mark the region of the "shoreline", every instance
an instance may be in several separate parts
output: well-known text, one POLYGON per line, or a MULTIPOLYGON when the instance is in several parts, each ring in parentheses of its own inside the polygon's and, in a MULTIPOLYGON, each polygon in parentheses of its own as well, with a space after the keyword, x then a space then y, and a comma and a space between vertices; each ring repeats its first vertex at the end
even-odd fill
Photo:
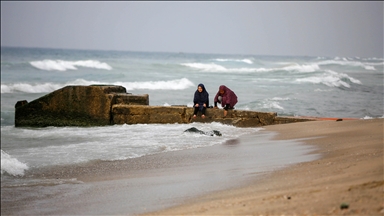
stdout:
POLYGON ((103 214, 107 215, 118 214, 132 215, 159 210, 173 206, 182 204, 184 200, 193 199, 200 196, 249 184, 255 179, 264 178, 265 174, 277 169, 281 169, 287 165, 315 159, 316 155, 310 153, 314 148, 303 146, 301 142, 271 140, 275 133, 259 130, 252 133, 228 140, 223 144, 206 147, 167 152, 119 161, 95 161, 87 163, 74 165, 46 167, 27 171, 24 177, 26 179, 37 179, 45 183, 21 187, 2 188, 2 214, 29 214, 42 215, 65 214, 103 214))
POLYGON ((322 157, 314 161, 298 163, 287 168, 273 172, 260 179, 256 179, 248 185, 211 194, 187 201, 182 205, 155 212, 151 212, 143 215, 333 215, 337 214, 356 215, 382 215, 384 210, 383 149, 383 119, 368 119, 370 120, 328 121, 307 122, 284 125, 273 125, 263 127, 268 131, 273 131, 278 133, 274 140, 305 139, 306 145, 315 145, 318 149, 314 152, 322 155, 322 157))
POLYGON ((230 140, 223 144, 208 147, 169 152, 120 161, 100 161, 72 166, 54 167, 36 171, 25 175, 34 178, 63 180, 75 178, 76 182, 69 182, 53 185, 41 185, 21 187, 2 188, 1 213, 5 215, 23 214, 50 215, 64 214, 145 215, 250 215, 309 215, 358 214, 379 215, 384 213, 383 190, 383 119, 371 120, 331 121, 319 121, 267 126, 261 131, 230 140), (348 204, 348 209, 339 209, 342 203, 348 204))

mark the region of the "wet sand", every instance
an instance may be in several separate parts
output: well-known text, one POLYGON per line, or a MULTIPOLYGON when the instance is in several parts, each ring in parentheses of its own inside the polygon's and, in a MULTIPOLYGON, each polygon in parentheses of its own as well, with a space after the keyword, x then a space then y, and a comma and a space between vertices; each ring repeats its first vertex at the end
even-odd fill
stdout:
POLYGON ((121 161, 105 162, 99 161, 74 166, 56 167, 27 171, 25 179, 47 179, 46 183, 22 187, 1 187, 1 215, 135 215, 139 214, 160 215, 297 215, 319 215, 352 214, 380 215, 384 214, 383 191, 383 119, 373 120, 337 121, 320 121, 268 126, 263 131, 226 142, 225 144, 209 147, 164 153, 121 161), (348 204, 348 208, 340 209, 342 203, 348 204))
POLYGON ((269 126, 265 127, 268 131, 274 131, 279 133, 276 139, 282 140, 304 138, 307 145, 314 145, 318 147, 317 153, 323 155, 320 159, 309 162, 300 163, 278 171, 272 172, 263 178, 255 180, 246 186, 210 194, 187 202, 182 205, 161 211, 148 213, 152 215, 280 215, 384 215, 383 145, 383 119, 372 119, 374 120, 328 121, 321 121, 269 126))

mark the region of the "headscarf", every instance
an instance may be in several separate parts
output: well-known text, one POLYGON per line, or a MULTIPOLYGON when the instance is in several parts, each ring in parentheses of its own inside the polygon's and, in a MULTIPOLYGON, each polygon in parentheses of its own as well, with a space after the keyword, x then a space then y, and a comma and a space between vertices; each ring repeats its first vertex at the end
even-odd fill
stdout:
POLYGON ((218 102, 218 97, 220 96, 222 97, 221 104, 223 108, 226 104, 228 104, 230 105, 230 107, 234 107, 237 102, 238 102, 237 97, 237 95, 230 89, 224 85, 221 85, 219 88, 219 90, 216 95, 214 99, 214 102, 218 102), (220 90, 222 90, 225 92, 222 94, 220 94, 220 90))
POLYGON ((202 88, 202 92, 200 92, 197 90, 195 91, 194 98, 193 103, 194 101, 194 107, 197 104, 199 104, 199 110, 202 110, 204 106, 203 107, 204 102, 208 108, 209 104, 209 95, 205 88, 205 86, 201 83, 197 86, 202 88))

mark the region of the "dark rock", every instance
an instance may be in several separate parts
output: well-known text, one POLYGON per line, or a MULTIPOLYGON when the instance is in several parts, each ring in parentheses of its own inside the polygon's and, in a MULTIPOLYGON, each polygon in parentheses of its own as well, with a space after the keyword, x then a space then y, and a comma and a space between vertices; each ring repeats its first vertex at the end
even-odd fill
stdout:
MULTIPOLYGON (((214 130, 210 132, 214 132, 212 133, 217 136, 222 136, 221 132, 216 130, 214 130)), ((211 136, 213 136, 212 134, 211 136)))
POLYGON ((340 205, 340 209, 348 209, 349 208, 349 204, 345 203, 343 203, 340 205))
POLYGON ((206 132, 200 130, 194 127, 190 128, 184 131, 184 132, 197 133, 206 135, 211 136, 222 136, 221 132, 216 130, 214 130, 206 132))

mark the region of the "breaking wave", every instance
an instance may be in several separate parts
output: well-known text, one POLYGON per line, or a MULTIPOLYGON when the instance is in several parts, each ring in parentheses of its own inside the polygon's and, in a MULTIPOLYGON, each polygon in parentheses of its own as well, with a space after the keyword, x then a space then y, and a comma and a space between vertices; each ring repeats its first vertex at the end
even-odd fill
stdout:
POLYGON ((215 59, 215 61, 224 62, 232 62, 230 61, 235 62, 241 62, 249 64, 253 64, 253 61, 249 59, 240 59, 242 60, 238 59, 215 59))
POLYGON ((81 67, 94 68, 99 69, 112 70, 112 67, 106 63, 97 61, 98 60, 91 60, 73 61, 53 60, 47 60, 39 61, 35 61, 29 62, 32 66, 41 70, 45 70, 50 71, 55 70, 60 71, 73 70, 77 70, 77 67, 81 67))
POLYGON ((8 154, 2 150, 1 151, 1 174, 8 173, 9 175, 18 176, 22 176, 24 175, 24 171, 28 169, 28 166, 25 164, 12 157, 8 154))
POLYGON ((228 73, 237 72, 243 73, 262 72, 287 71, 300 72, 314 72, 320 70, 319 66, 316 64, 301 65, 297 64, 292 64, 287 66, 275 68, 261 68, 263 67, 257 68, 227 68, 223 66, 213 63, 183 63, 181 65, 205 72, 224 72, 228 73))
POLYGON ((359 60, 347 58, 336 58, 332 59, 318 58, 316 62, 301 64, 294 62, 274 62, 275 66, 269 67, 246 67, 230 68, 222 65, 218 62, 242 62, 253 66, 253 61, 249 59, 214 59, 214 62, 208 63, 183 63, 180 65, 204 72, 226 72, 230 73, 235 72, 241 73, 264 72, 268 72, 283 71, 305 73, 314 72, 318 72, 324 70, 325 68, 321 69, 320 67, 324 66, 325 67, 333 65, 337 65, 351 67, 359 67, 368 70, 372 71, 376 70, 375 66, 379 67, 384 65, 384 62, 380 61, 372 62, 366 62, 359 60))
POLYGON ((171 80, 167 81, 157 81, 137 82, 118 82, 114 84, 116 85, 120 85, 124 86, 127 90, 141 89, 158 90, 180 90, 195 86, 195 84, 186 78, 182 78, 182 79, 171 80))
POLYGON ((350 88, 350 84, 348 83, 363 84, 359 80, 349 76, 348 75, 343 73, 339 73, 329 70, 328 69, 325 73, 315 76, 308 77, 306 78, 302 78, 296 79, 297 82, 301 82, 319 84, 321 83, 330 87, 339 87, 343 86, 349 88, 350 88))
POLYGON ((354 61, 350 61, 346 59, 341 60, 337 59, 335 60, 328 60, 322 61, 317 64, 322 65, 340 65, 345 66, 360 67, 364 68, 366 70, 376 70, 374 66, 377 65, 383 65, 383 63, 377 63, 369 62, 371 63, 366 62, 362 63, 364 62, 354 61))
POLYGON ((97 81, 90 81, 82 79, 78 79, 74 81, 62 84, 56 83, 23 83, 5 84, 1 84, 1 93, 12 93, 16 92, 33 93, 42 93, 51 92, 64 87, 68 85, 102 85, 100 84, 120 85, 124 87, 128 90, 140 89, 159 90, 179 90, 186 89, 190 87, 195 86, 191 81, 185 78, 181 78, 183 79, 179 79, 164 81, 155 81, 133 82, 123 82, 105 83, 97 81))

